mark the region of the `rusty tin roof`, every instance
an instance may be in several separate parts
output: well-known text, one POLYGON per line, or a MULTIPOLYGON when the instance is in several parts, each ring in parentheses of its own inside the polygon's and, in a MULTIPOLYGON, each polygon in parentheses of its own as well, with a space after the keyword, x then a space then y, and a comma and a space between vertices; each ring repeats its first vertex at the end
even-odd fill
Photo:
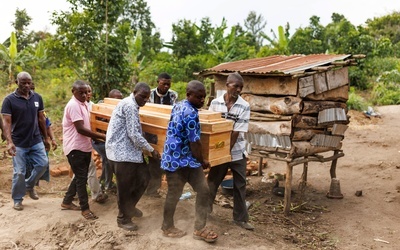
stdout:
POLYGON ((350 57, 350 54, 333 55, 325 54, 315 54, 311 55, 291 55, 287 56, 281 55, 276 55, 262 58, 258 58, 236 61, 232 62, 222 63, 214 67, 200 71, 198 75, 207 75, 237 72, 244 75, 251 75, 255 74, 260 75, 290 75, 302 73, 313 68, 323 66, 327 66, 336 61, 342 61, 350 57))

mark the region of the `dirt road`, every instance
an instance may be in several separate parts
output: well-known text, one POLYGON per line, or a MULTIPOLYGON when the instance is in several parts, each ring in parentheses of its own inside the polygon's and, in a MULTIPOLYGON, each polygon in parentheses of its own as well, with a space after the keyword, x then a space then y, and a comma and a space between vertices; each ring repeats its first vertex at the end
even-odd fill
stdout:
MULTIPOLYGON (((24 201, 25 209, 21 212, 13 209, 10 196, 11 176, 11 159, 2 159, 0 165, 0 249, 179 249, 347 249, 400 249, 400 221, 398 213, 400 205, 400 106, 384 106, 376 109, 382 114, 381 118, 368 119, 358 112, 349 112, 352 117, 343 145, 345 156, 338 161, 337 174, 344 199, 338 200, 325 198, 330 185, 329 164, 309 163, 308 184, 302 209, 294 209, 289 217, 282 216, 282 198, 271 194, 271 185, 262 181, 262 177, 249 176, 248 199, 251 203, 250 211, 251 221, 255 226, 256 231, 247 231, 231 224, 232 210, 229 206, 229 200, 221 196, 220 200, 227 208, 217 205, 209 224, 219 233, 219 240, 213 245, 193 239, 191 235, 194 222, 194 198, 179 202, 175 216, 176 226, 187 231, 188 235, 179 239, 163 238, 160 228, 162 217, 163 198, 155 198, 143 197, 138 206, 144 213, 144 217, 134 220, 139 226, 139 231, 130 233, 118 228, 116 223, 117 207, 115 196, 111 196, 109 201, 102 205, 93 202, 90 207, 100 218, 94 222, 85 221, 78 211, 61 211, 60 206, 63 194, 69 181, 69 176, 53 178, 50 183, 42 183, 38 190, 40 198, 37 202, 26 197, 24 201), (363 196, 356 196, 355 191, 362 191, 363 196)), ((270 161, 264 172, 282 172, 286 169, 281 163, 270 161)), ((297 165, 294 169, 293 185, 296 189, 303 169, 297 165)), ((299 194, 294 194, 293 201, 295 206, 299 194)), ((52 166, 57 167, 56 163, 52 162, 52 166)), ((66 161, 58 164, 65 165, 66 161)))

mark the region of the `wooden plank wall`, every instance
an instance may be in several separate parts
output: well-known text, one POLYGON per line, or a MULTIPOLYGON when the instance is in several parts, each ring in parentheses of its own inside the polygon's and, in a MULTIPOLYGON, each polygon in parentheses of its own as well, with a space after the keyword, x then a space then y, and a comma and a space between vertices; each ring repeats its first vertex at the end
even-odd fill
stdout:
MULTIPOLYGON (((297 157, 311 155, 317 153, 340 149, 344 136, 345 126, 349 121, 347 115, 347 105, 349 85, 348 68, 333 66, 322 68, 316 72, 290 77, 243 76, 244 82, 242 97, 249 102, 251 109, 251 116, 249 130, 250 138, 261 137, 266 134, 275 136, 276 140, 289 135, 291 142, 291 147, 283 144, 281 150, 285 151, 292 157, 297 157)), ((215 90, 225 90, 226 76, 215 75, 215 90)), ((266 146, 279 147, 276 142, 266 142, 266 146)))

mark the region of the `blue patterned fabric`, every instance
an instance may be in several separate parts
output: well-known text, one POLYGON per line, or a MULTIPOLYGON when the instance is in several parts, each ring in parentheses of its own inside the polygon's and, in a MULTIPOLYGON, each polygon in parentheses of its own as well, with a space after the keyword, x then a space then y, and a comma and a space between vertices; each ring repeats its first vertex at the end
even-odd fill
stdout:
POLYGON ((169 124, 168 124, 166 141, 165 143, 161 161, 161 168, 167 171, 174 172, 178 169, 184 167, 197 168, 202 165, 194 158, 190 149, 190 142, 195 142, 200 140, 200 136, 201 132, 197 107, 192 106, 186 99, 180 102, 179 102, 173 107, 169 124))

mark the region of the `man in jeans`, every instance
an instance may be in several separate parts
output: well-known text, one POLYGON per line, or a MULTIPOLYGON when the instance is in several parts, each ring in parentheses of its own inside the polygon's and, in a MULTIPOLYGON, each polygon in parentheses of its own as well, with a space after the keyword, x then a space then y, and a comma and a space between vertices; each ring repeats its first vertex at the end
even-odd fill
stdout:
POLYGON ((22 204, 23 198, 27 191, 31 199, 38 200, 39 198, 34 188, 34 186, 45 171, 48 164, 48 159, 45 151, 50 149, 49 137, 46 130, 43 101, 41 96, 31 90, 32 79, 29 73, 23 71, 17 75, 16 81, 18 88, 4 99, 1 112, 3 116, 4 133, 7 141, 7 151, 13 158, 12 197, 14 201, 14 209, 19 211, 24 209, 22 204), (32 171, 29 178, 25 179, 27 163, 26 158, 31 159, 32 167, 32 171))

